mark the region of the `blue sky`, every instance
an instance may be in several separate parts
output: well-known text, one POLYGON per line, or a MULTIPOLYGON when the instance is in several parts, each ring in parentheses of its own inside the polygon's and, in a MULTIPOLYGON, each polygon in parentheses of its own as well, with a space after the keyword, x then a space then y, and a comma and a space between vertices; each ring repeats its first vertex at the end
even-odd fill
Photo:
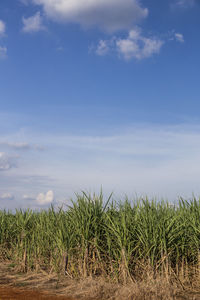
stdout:
POLYGON ((148 195, 167 198, 171 201, 175 201, 179 195, 190 198, 193 193, 200 195, 199 179, 200 175, 200 120, 199 115, 200 41, 199 37, 200 19, 200 3, 196 0, 143 1, 131 0, 1 0, 0 5, 0 201, 0 208, 29 207, 35 208, 46 207, 52 203, 61 203, 83 189, 98 192, 102 186, 106 195, 114 190, 115 197, 148 195))

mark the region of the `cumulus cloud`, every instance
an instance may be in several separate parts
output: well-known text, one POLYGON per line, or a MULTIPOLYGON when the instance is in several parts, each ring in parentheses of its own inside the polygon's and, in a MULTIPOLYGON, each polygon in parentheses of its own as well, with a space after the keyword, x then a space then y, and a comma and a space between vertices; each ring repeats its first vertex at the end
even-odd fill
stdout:
POLYGON ((14 196, 10 193, 5 193, 1 195, 0 196, 0 200, 13 200, 14 198, 14 196))
POLYGON ((124 58, 128 60, 132 58, 138 59, 139 60, 150 57, 154 54, 158 54, 164 42, 162 40, 155 38, 150 38, 144 37, 141 33, 140 29, 134 29, 129 32, 129 36, 127 38, 123 39, 119 39, 116 43, 119 54, 123 56, 124 58))
POLYGON ((95 51, 97 55, 102 56, 103 56, 109 53, 112 47, 113 47, 114 41, 115 40, 100 40, 97 46, 95 51))
POLYGON ((1 19, 0 22, 0 36, 5 34, 6 27, 5 22, 4 23, 1 19))
POLYGON ((97 45, 96 52, 97 55, 105 55, 112 51, 116 52, 122 57, 127 60, 134 59, 132 58, 139 60, 150 57, 155 54, 159 53, 161 48, 164 43, 164 41, 154 37, 146 37, 142 35, 141 29, 137 27, 137 28, 130 30, 129 34, 127 38, 114 38, 114 37, 110 40, 100 40, 99 44, 97 45))
POLYGON ((13 159, 15 158, 13 157, 12 157, 3 152, 0 152, 0 171, 3 171, 11 169, 15 165, 13 159))
POLYGON ((146 17, 148 14, 148 9, 141 6, 140 1, 138 0, 88 0, 84 1, 76 0, 29 0, 33 3, 42 6, 46 15, 51 18, 57 21, 76 23, 86 28, 94 26, 109 32, 111 32, 124 29, 128 29, 135 23, 146 17))
POLYGON ((183 43, 184 43, 184 38, 183 34, 179 33, 175 33, 175 38, 178 42, 183 43))
POLYGON ((22 19, 23 25, 23 32, 29 33, 33 32, 37 32, 45 29, 44 25, 43 24, 43 20, 41 15, 40 12, 37 12, 36 14, 30 17, 26 18, 23 17, 22 19))
POLYGON ((52 190, 50 190, 46 193, 40 193, 35 197, 28 194, 24 194, 22 198, 23 198, 23 200, 31 202, 35 202, 40 206, 47 205, 52 203, 54 199, 54 194, 52 190))
POLYGON ((38 194, 37 198, 36 199, 37 203, 40 205, 46 205, 52 203, 54 199, 54 195, 53 191, 49 190, 51 191, 49 191, 45 194, 46 193, 42 193, 38 194))

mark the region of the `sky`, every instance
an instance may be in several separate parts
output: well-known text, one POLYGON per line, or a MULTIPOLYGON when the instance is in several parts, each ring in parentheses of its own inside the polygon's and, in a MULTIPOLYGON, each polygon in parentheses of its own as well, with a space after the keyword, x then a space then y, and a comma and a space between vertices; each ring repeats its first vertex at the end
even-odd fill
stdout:
POLYGON ((112 191, 115 199, 121 199, 127 195, 131 198, 148 196, 176 201, 181 196, 187 198, 200 195, 200 83, 200 40, 199 36, 200 22, 200 0, 169 0, 165 1, 125 0, 0 0, 0 209, 31 208, 45 208, 52 204, 58 205, 69 203, 69 199, 82 191, 98 193, 102 187, 106 198, 112 191))

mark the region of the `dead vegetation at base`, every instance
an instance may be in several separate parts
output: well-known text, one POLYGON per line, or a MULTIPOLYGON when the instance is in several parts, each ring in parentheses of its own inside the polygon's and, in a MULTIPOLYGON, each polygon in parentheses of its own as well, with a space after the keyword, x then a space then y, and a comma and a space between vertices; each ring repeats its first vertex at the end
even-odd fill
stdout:
POLYGON ((125 284, 110 282, 102 277, 95 278, 89 277, 82 279, 72 279, 67 276, 54 273, 48 273, 45 271, 30 271, 26 273, 21 273, 17 272, 15 267, 8 262, 4 264, 2 261, 0 269, 0 287, 6 287, 9 291, 9 287, 13 287, 25 291, 26 293, 30 290, 41 291, 50 296, 54 295, 75 299, 86 300, 200 300, 200 287, 199 282, 195 282, 192 286, 185 282, 178 281, 174 278, 169 281, 165 278, 157 278, 147 277, 146 280, 135 282, 130 281, 125 284))

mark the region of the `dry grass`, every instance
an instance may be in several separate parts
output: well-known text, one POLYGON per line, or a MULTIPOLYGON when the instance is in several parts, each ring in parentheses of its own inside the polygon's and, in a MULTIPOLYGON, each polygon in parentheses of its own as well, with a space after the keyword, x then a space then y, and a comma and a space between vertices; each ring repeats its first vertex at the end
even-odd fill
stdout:
POLYGON ((86 300, 164 300, 200 300, 200 287, 199 282, 194 282, 193 288, 185 282, 182 283, 173 278, 169 281, 165 278, 162 277, 154 279, 149 276, 144 280, 136 282, 130 282, 126 284, 111 283, 101 277, 95 279, 91 277, 79 280, 71 279, 65 276, 59 276, 55 273, 50 274, 44 271, 23 273, 19 273, 8 263, 2 263, 0 269, 0 285, 8 287, 9 286, 15 287, 26 290, 35 290, 44 291, 50 295, 57 295, 71 297, 74 299, 86 300))

